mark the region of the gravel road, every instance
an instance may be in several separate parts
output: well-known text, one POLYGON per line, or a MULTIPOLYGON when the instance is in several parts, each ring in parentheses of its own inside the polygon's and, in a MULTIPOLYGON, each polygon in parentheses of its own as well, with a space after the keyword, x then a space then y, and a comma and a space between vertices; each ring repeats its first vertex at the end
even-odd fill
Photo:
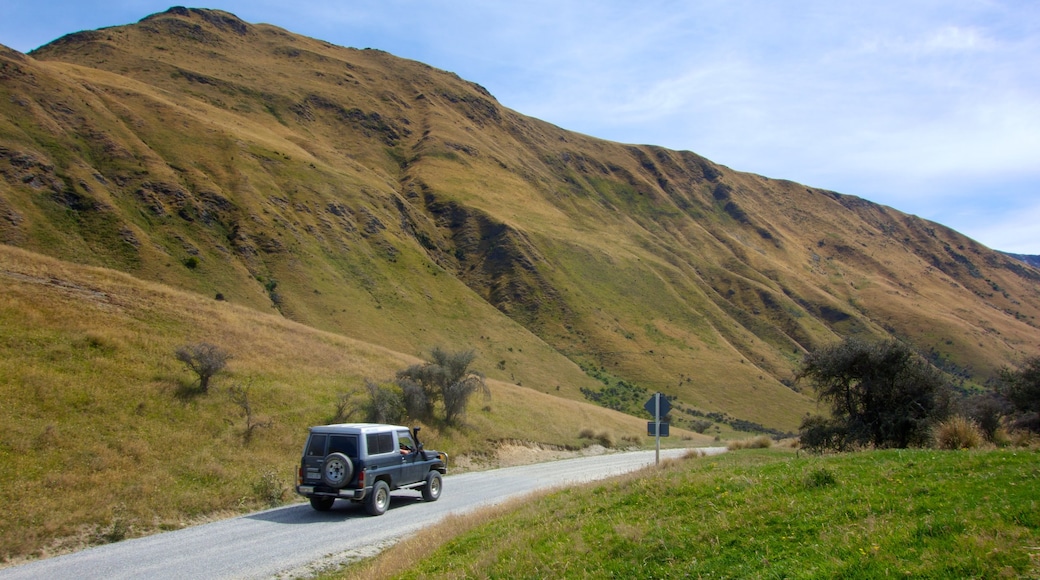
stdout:
MULTIPOLYGON (((436 503, 425 503, 418 492, 406 490, 393 492, 389 511, 381 517, 368 517, 361 506, 340 499, 331 512, 316 512, 307 504, 295 504, 208 524, 102 546, 0 570, 0 579, 77 578, 280 578, 306 576, 325 567, 369 557, 407 535, 438 522, 450 514, 460 514, 545 489, 585 483, 637 470, 654 463, 654 451, 640 451, 571 459, 448 476, 444 480, 443 495, 436 503)), ((661 458, 678 457, 688 450, 662 450, 661 458)), ((706 454, 720 453, 725 448, 705 448, 706 454)))

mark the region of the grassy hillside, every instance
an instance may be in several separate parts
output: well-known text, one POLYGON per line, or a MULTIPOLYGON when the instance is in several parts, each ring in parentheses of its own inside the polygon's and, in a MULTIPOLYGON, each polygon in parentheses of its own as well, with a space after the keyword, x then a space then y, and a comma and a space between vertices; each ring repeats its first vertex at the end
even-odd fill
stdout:
POLYGON ((896 337, 911 343, 966 388, 985 386, 998 369, 1040 351, 1040 271, 937 225, 857 198, 732 170, 687 151, 614 143, 580 135, 506 109, 480 86, 443 71, 374 50, 353 50, 211 10, 174 8, 129 25, 71 34, 26 55, 0 46, 0 321, 0 396, 5 401, 1 493, 15 512, 4 524, 5 549, 21 554, 90 525, 159 527, 270 495, 286 458, 295 455, 299 428, 330 417, 339 392, 388 375, 434 346, 475 349, 497 395, 490 411, 471 409, 471 430, 436 434, 455 452, 485 452, 496 439, 531 439, 532 425, 553 424, 537 442, 577 446, 582 427, 635 435, 643 431, 641 402, 657 390, 672 398, 674 425, 708 416, 712 435, 732 433, 733 425, 790 432, 815 404, 791 379, 804 352, 847 336, 896 337), (232 374, 208 397, 191 397, 172 354, 178 345, 204 339, 233 352, 232 374), (264 444, 242 445, 243 419, 226 393, 231 383, 249 388, 254 409, 273 424, 259 432, 264 444), (591 398, 630 412, 625 416, 585 405, 591 398), (64 493, 37 495, 41 482, 64 493), (150 467, 146 480, 125 476, 150 467), (98 485, 116 479, 133 488, 98 485))
MULTIPOLYGON (((482 88, 448 73, 373 50, 353 50, 298 36, 270 25, 251 25, 220 11, 173 9, 130 25, 72 34, 25 56, 6 51, 0 113, 0 205, 3 242, 77 262, 105 266, 283 316, 311 326, 413 353, 457 337, 486 341, 486 356, 501 362, 509 381, 516 373, 515 346, 487 333, 507 317, 583 368, 650 392, 661 389, 688 411, 719 413, 789 431, 813 404, 789 382, 804 351, 849 335, 902 337, 969 384, 982 385, 1000 368, 1040 349, 1040 272, 943 227, 859 199, 730 170, 691 153, 606 142, 570 132, 506 109, 482 88)), ((561 384, 560 396, 581 401, 581 389, 561 384)))
POLYGON ((891 451, 822 457, 796 457, 792 451, 737 451, 719 456, 683 460, 584 489, 565 490, 488 515, 458 518, 396 546, 376 559, 331 577, 368 578, 548 577, 565 578, 609 577, 648 578, 713 577, 736 578, 881 578, 885 577, 958 578, 1034 577, 1040 573, 1040 517, 1034 492, 1038 455, 1035 450, 970 452, 891 451))
MULTIPOLYGON (((0 501, 6 510, 0 525, 0 560, 105 542, 288 500, 306 427, 329 421, 340 393, 360 393, 365 379, 382 380, 418 360, 413 356, 294 323, 279 316, 142 281, 117 271, 75 265, 0 245, 0 383, 4 387, 0 421, 0 501), (196 393, 193 377, 173 356, 177 346, 207 340, 233 353, 227 374, 218 375, 209 395, 196 393), (231 385, 246 387, 256 421, 268 423, 247 440, 244 410, 228 396, 231 385)), ((499 381, 491 381, 492 400, 474 400, 464 429, 446 429, 430 424, 424 432, 430 445, 456 455, 489 456, 498 442, 515 440, 578 448, 593 442, 582 438, 582 429, 606 434, 619 443, 645 442, 645 421, 584 403, 565 400, 499 381)), ((533 367, 533 377, 550 371, 557 382, 590 380, 563 356, 539 356, 537 365, 521 358, 540 349, 537 337, 517 331, 511 338, 523 365, 533 367)), ((686 444, 710 440, 686 433, 686 444)), ((492 362, 481 356, 474 365, 478 370, 492 362)))

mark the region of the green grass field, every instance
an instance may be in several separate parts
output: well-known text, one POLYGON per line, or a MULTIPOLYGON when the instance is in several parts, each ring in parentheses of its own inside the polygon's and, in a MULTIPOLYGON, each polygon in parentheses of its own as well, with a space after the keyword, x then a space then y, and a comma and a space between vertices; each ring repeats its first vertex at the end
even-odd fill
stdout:
POLYGON ((603 483, 560 491, 485 517, 456 519, 397 546, 380 557, 347 570, 342 577, 451 578, 535 578, 558 577, 603 578, 1033 578, 1040 577, 1040 456, 1036 450, 960 451, 896 450, 818 457, 781 449, 731 451, 720 456, 687 459, 603 483), (415 544, 426 544, 431 553, 417 558, 415 544), (422 562, 417 567, 401 568, 401 562, 422 562))

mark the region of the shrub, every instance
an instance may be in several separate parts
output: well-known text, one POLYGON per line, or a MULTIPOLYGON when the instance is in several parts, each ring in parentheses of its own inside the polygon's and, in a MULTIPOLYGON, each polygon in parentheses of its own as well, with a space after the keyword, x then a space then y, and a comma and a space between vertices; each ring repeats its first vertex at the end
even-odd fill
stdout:
POLYGON ((986 439, 982 431, 974 421, 961 416, 954 416, 942 422, 936 427, 934 435, 936 448, 948 450, 971 449, 980 447, 986 439))
POLYGON ((734 440, 727 443, 727 450, 752 449, 770 448, 774 442, 770 437, 763 435, 755 437, 739 440, 734 440))
POLYGON ((937 414, 936 396, 946 384, 942 373, 902 343, 894 340, 870 343, 854 339, 847 339, 840 344, 815 350, 806 356, 797 378, 809 378, 820 401, 830 403, 832 419, 810 425, 829 437, 836 435, 835 430, 843 431, 840 443, 902 448, 926 441, 930 423, 937 414))
POLYGON ((366 380, 366 389, 370 397, 364 407, 365 416, 367 421, 375 423, 386 423, 395 424, 403 422, 407 414, 402 390, 398 384, 381 384, 366 380))
POLYGON ((807 415, 803 420, 800 426, 800 436, 799 440, 801 447, 813 452, 821 452, 828 449, 843 451, 847 449, 848 444, 844 426, 835 421, 819 415, 807 415))
POLYGON ((597 442, 604 447, 613 448, 617 443, 616 439, 613 433, 604 430, 597 432, 590 428, 586 427, 579 432, 579 438, 592 440, 597 442))
POLYGON ((820 488, 835 485, 837 481, 833 473, 828 468, 815 468, 804 477, 803 484, 808 488, 820 488))
POLYGON ((1019 414, 1016 421, 1016 426, 1036 432, 1040 432, 1040 356, 1034 356, 1029 359, 1019 368, 1015 370, 1005 369, 1001 372, 1001 384, 1000 392, 1014 407, 1019 414))
POLYGON ((692 430, 698 433, 702 434, 712 426, 714 422, 704 419, 698 419, 693 421, 692 421, 690 426, 692 430))
POLYGON ((239 385, 232 385, 229 389, 228 393, 231 400, 240 407, 245 423, 245 427, 243 433, 243 439, 246 444, 250 443, 255 433, 258 429, 271 427, 274 421, 268 420, 261 420, 255 413, 249 397, 249 388, 239 385))
POLYGON ((178 360, 186 365, 188 369, 195 373, 199 380, 199 391, 207 392, 212 378, 226 367, 227 361, 233 357, 221 348, 209 343, 201 342, 183 346, 177 349, 175 355, 178 360))
POLYGON ((268 469, 264 471, 253 485, 253 491, 256 497, 269 506, 274 507, 280 505, 289 491, 289 486, 284 483, 276 471, 268 469))
POLYGON ((606 431, 602 431, 597 433, 595 438, 602 446, 607 448, 611 448, 615 447, 616 443, 615 437, 612 432, 606 431))
POLYGON ((476 357, 474 350, 450 352, 435 347, 431 352, 431 361, 415 365, 398 372, 397 377, 398 384, 401 388, 405 406, 412 418, 425 419, 432 418, 434 402, 438 400, 443 402, 445 415, 444 422, 449 425, 457 423, 464 414, 469 400, 474 393, 482 392, 487 399, 491 396, 483 374, 469 369, 470 365, 476 357))

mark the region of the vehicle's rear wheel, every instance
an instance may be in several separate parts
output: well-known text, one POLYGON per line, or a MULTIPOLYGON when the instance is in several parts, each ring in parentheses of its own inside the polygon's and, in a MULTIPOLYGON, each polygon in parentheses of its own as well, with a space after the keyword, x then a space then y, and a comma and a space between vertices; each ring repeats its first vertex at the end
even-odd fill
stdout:
POLYGON ((374 516, 382 515, 387 511, 390 501, 390 491, 389 487, 385 481, 380 480, 375 483, 370 494, 367 499, 366 506, 367 513, 374 516))
POLYGON ((335 501, 335 497, 323 496, 313 496, 309 498, 311 506, 314 510, 323 512, 331 510, 335 501))
POLYGON ((425 484, 422 488, 422 496, 424 500, 429 502, 436 501, 440 496, 442 488, 442 478, 440 473, 436 471, 432 471, 427 475, 425 484))
POLYGON ((349 457, 341 453, 332 453, 325 457, 321 472, 323 481, 328 485, 335 488, 340 488, 346 485, 350 481, 353 470, 353 464, 349 457))

